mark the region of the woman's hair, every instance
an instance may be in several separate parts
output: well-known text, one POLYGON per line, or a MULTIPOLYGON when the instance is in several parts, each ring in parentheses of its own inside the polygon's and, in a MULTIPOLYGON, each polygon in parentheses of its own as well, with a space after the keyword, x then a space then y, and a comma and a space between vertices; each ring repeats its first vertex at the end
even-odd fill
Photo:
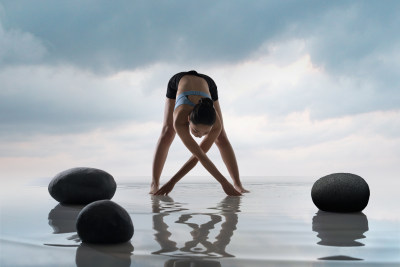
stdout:
POLYGON ((212 125, 215 123, 216 119, 216 114, 213 103, 213 100, 212 100, 208 98, 201 98, 198 104, 195 105, 193 110, 190 115, 190 120, 193 124, 197 124, 212 125))

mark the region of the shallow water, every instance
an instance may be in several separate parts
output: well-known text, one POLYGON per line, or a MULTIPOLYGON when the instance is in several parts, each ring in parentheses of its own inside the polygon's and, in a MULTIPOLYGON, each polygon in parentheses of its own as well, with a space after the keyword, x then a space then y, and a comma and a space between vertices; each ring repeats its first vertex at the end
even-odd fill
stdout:
POLYGON ((400 266, 400 209, 396 203, 399 199, 397 187, 370 185, 371 197, 368 206, 362 213, 344 214, 319 212, 312 202, 310 195, 312 183, 283 178, 271 179, 260 179, 256 182, 248 182, 245 187, 252 192, 240 197, 226 197, 217 183, 179 183, 169 197, 156 197, 148 194, 149 187, 147 183, 118 182, 118 188, 113 200, 125 208, 131 216, 135 229, 131 242, 113 246, 98 246, 81 243, 75 228, 76 217, 83 206, 64 206, 57 203, 47 192, 47 182, 36 182, 2 189, 1 206, 1 266, 186 266, 378 266, 400 266))

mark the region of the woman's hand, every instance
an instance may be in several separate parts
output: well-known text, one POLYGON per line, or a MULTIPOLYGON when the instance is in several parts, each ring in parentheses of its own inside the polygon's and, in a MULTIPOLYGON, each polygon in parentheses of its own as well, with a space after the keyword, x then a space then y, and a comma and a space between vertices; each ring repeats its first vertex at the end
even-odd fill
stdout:
POLYGON ((222 187, 226 194, 230 196, 241 196, 242 194, 235 189, 233 185, 232 185, 228 182, 227 182, 223 184, 222 183, 222 187))
POLYGON ((176 183, 172 180, 174 179, 170 179, 167 183, 162 186, 158 191, 153 194, 156 195, 165 195, 165 196, 169 194, 173 189, 176 183))

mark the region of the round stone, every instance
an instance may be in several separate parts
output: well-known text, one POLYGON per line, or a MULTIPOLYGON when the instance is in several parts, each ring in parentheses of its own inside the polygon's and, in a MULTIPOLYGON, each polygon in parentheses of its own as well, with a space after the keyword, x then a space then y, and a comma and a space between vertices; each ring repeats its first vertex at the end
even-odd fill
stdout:
POLYGON ((133 235, 134 229, 130 216, 126 210, 114 202, 109 200, 99 200, 101 201, 96 201, 84 207, 78 216, 76 226, 77 232, 82 242, 98 244, 110 244, 121 243, 129 241, 133 235))
POLYGON ((110 199, 114 196, 116 189, 116 183, 113 177, 105 171, 93 168, 81 167, 66 170, 58 174, 53 178, 48 187, 48 191, 53 198, 59 202, 65 204, 87 204, 97 200, 110 199))
POLYGON ((358 212, 363 210, 368 204, 370 193, 369 187, 364 179, 357 175, 349 173, 335 173, 323 177, 317 180, 314 184, 311 191, 311 196, 314 203, 320 210, 331 212, 358 212))

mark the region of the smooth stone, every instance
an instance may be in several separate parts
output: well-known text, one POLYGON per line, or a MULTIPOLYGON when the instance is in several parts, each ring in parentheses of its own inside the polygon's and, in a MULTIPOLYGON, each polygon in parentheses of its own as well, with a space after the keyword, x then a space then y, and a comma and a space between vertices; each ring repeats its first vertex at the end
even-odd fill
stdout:
POLYGON ((367 206, 370 194, 369 186, 364 179, 357 175, 349 173, 335 173, 323 177, 317 180, 314 184, 311 191, 311 196, 314 203, 320 210, 331 212, 360 212, 367 206))
POLYGON ((76 168, 68 169, 56 175, 51 181, 48 187, 48 191, 53 198, 59 202, 65 204, 87 204, 97 200, 110 199, 113 197, 116 191, 116 183, 113 177, 108 173, 99 169, 83 167, 78 167, 76 168))
POLYGON ((82 242, 98 244, 111 244, 127 242, 133 237, 134 229, 130 216, 126 210, 114 202, 109 200, 99 200, 101 201, 96 201, 84 207, 78 216, 76 226, 77 232, 82 242))

